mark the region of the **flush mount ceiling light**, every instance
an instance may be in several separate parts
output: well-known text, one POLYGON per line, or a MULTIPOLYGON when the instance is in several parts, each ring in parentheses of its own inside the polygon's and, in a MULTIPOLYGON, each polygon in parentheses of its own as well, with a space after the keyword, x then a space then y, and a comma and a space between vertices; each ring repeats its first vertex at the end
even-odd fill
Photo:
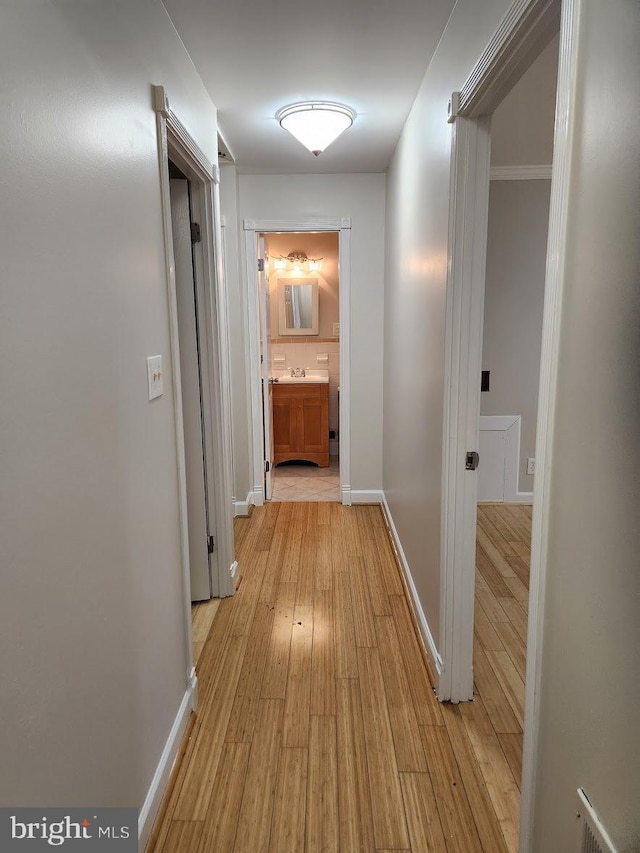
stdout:
POLYGON ((292 104, 284 107, 276 113, 276 118, 282 127, 288 131, 310 151, 317 156, 347 129, 351 126, 356 115, 354 111, 345 105, 329 102, 313 101, 292 104))

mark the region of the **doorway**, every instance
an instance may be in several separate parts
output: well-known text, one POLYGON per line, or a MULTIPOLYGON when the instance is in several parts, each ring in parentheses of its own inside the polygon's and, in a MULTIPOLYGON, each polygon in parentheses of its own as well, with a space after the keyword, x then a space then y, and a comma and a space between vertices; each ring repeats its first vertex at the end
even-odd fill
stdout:
MULTIPOLYGON (((229 449, 231 445, 231 415, 227 312, 219 205, 219 168, 210 162, 194 142, 169 105, 164 87, 152 86, 153 102, 156 113, 168 300, 168 319, 171 343, 170 371, 174 410, 181 539, 180 543, 187 646, 192 646, 189 508, 187 496, 187 451, 200 469, 200 494, 205 491, 209 525, 205 533, 205 548, 213 547, 215 559, 207 561, 210 567, 210 596, 226 597, 234 593, 237 564, 234 558, 231 463, 229 449), (185 257, 185 271, 177 281, 172 206, 172 179, 182 182, 182 212, 175 217, 184 224, 176 229, 183 244, 182 253, 185 257), (191 392, 188 405, 183 401, 181 352, 183 343, 190 348, 191 392), (191 310, 178 309, 178 284, 191 302, 191 310), (185 413, 192 425, 193 445, 188 448, 185 439, 185 413), (180 328, 187 317, 190 327, 188 336, 180 328)), ((189 659, 188 678, 195 695, 196 678, 189 659)), ((197 537, 201 543, 202 524, 197 537)))
POLYGON ((462 701, 473 696, 473 668, 472 664, 477 482, 477 454, 469 451, 478 446, 482 339, 489 184, 491 114, 560 30, 549 228, 546 259, 544 308, 535 458, 536 477, 531 536, 531 572, 525 689, 522 713, 524 724, 520 849, 529 850, 539 708, 540 651, 538 644, 543 618, 541 598, 546 575, 542 557, 549 524, 547 498, 550 482, 550 432, 554 414, 558 329, 568 206, 571 127, 577 57, 578 4, 571 0, 546 3, 535 1, 507 18, 482 55, 461 91, 451 98, 450 121, 454 125, 452 150, 448 297, 446 339, 447 365, 445 413, 445 434, 453 437, 444 450, 443 505, 443 577, 444 647, 449 670, 442 686, 449 695, 439 697, 462 701))
POLYGON ((515 783, 520 786, 524 717, 532 507, 534 495, 535 449, 552 166, 554 117, 557 85, 558 37, 553 39, 492 114, 491 125, 491 161, 485 277, 480 411, 478 489, 473 666, 475 687, 482 695, 492 682, 497 700, 487 712, 508 757, 512 758, 515 783))
POLYGON ((177 165, 169 159, 170 192, 173 250, 174 254, 184 443, 189 551, 190 589, 192 602, 209 600, 214 594, 214 578, 217 574, 217 555, 215 551, 215 492, 208 487, 212 481, 213 443, 204 400, 210 384, 204 349, 206 345, 201 328, 204 315, 203 294, 196 274, 200 236, 200 225, 194 214, 194 199, 190 181, 177 165))
POLYGON ((271 455, 264 456, 272 462, 270 487, 265 489, 267 498, 277 502, 306 501, 340 501, 339 449, 340 355, 339 241, 337 232, 289 232, 264 234, 266 300, 265 327, 261 324, 262 357, 266 359, 270 381, 269 409, 265 408, 263 417, 270 419, 271 455))
POLYGON ((277 482, 275 500, 339 500, 345 505, 351 504, 350 469, 350 354, 349 331, 350 290, 350 219, 298 222, 244 220, 245 229, 251 389, 253 472, 252 502, 258 506, 271 499, 277 482), (286 320, 303 307, 290 304, 297 286, 307 287, 310 304, 317 300, 317 316, 309 315, 309 326, 286 320))

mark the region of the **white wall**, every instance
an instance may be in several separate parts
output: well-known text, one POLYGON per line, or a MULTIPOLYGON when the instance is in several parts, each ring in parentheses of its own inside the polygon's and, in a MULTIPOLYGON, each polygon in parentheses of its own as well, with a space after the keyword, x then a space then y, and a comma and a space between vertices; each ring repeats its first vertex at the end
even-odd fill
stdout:
POLYGON ((177 113, 209 159, 216 160, 216 112, 161 4, 153 0, 94 2, 67 0, 63 3, 3 3, 0 33, 0 72, 2 189, 0 196, 2 279, 0 290, 0 495, 2 590, 0 597, 1 806, 72 805, 141 806, 186 688, 186 656, 166 284, 155 118, 151 103, 151 83, 164 85, 177 113), (146 356, 163 355, 165 396, 149 404, 147 399, 146 356))
POLYGON ((482 369, 490 371, 490 391, 481 393, 481 415, 520 415, 522 419, 519 470, 519 492, 533 492, 533 477, 526 473, 527 457, 535 457, 536 426, 548 227, 550 187, 550 180, 491 181, 489 207, 482 369))
POLYGON ((438 644, 440 624, 440 517, 443 420, 444 331, 447 267, 451 126, 447 124, 447 105, 452 92, 459 90, 510 5, 509 0, 458 0, 423 82, 397 148, 388 175, 385 317, 384 418, 384 490, 433 636, 438 644))
POLYGON ((532 851, 563 853, 572 847, 577 786, 583 786, 620 853, 640 850, 640 743, 638 728, 640 701, 640 617, 640 492, 636 454, 640 429, 640 241, 640 50, 640 4, 627 0, 584 0, 578 47, 579 64, 574 80, 577 104, 571 148, 571 189, 562 311, 549 510, 551 520, 546 555, 547 572, 541 678, 541 723, 532 851))
POLYGON ((239 214, 241 219, 285 219, 294 220, 351 217, 351 330, 342 329, 342 340, 349 331, 351 344, 351 488, 359 490, 380 489, 382 484, 382 383, 384 284, 384 175, 372 174, 351 175, 239 176, 239 214))

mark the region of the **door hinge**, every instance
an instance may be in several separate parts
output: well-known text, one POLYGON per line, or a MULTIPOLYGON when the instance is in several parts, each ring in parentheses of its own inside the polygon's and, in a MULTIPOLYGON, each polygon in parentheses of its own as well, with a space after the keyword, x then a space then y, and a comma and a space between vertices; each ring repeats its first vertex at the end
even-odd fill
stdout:
POLYGON ((192 222, 190 226, 191 230, 191 240, 192 244, 199 243, 201 240, 201 228, 199 223, 192 222))
POLYGON ((474 451, 470 451, 466 453, 466 470, 477 470, 479 463, 479 456, 478 452, 474 451))
POLYGON ((265 463, 265 472, 268 473, 269 473, 271 468, 270 461, 266 460, 265 463))
POLYGON ((262 273, 265 269, 265 263, 264 259, 260 258, 257 263, 258 263, 258 271, 262 273))
POLYGON ((214 552, 215 548, 215 542, 214 537, 210 535, 210 536, 207 537, 207 548, 208 554, 212 554, 214 552))

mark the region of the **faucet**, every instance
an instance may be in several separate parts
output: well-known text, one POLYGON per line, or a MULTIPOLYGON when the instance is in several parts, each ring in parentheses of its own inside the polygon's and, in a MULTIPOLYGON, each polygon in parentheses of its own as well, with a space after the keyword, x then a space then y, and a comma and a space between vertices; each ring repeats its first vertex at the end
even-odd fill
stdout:
POLYGON ((291 377, 294 378, 304 378, 306 374, 305 375, 305 370, 298 367, 296 368, 290 368, 291 372, 291 377))

